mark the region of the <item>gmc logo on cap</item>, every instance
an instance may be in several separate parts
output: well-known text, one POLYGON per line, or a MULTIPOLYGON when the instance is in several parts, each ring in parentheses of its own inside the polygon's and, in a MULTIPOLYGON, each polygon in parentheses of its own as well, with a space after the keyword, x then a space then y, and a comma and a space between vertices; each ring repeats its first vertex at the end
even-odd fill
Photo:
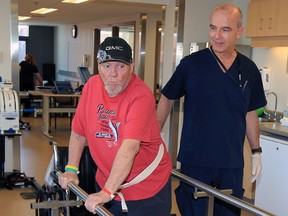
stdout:
POLYGON ((121 46, 108 46, 104 49, 107 50, 118 50, 123 51, 123 47, 121 46))

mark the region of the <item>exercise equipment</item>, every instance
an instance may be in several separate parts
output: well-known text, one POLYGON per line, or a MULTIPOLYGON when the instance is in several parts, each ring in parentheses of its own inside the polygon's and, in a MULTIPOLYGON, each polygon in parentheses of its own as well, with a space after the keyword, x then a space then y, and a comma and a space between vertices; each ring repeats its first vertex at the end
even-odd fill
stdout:
MULTIPOLYGON (((83 204, 87 200, 88 194, 95 193, 95 175, 97 168, 91 157, 88 147, 85 147, 81 158, 79 167, 81 171, 78 176, 80 181, 79 186, 71 182, 68 185, 69 190, 63 190, 58 183, 58 178, 62 173, 68 160, 68 147, 57 147, 57 144, 54 140, 48 143, 53 146, 53 155, 48 166, 44 180, 45 180, 45 184, 40 188, 38 190, 37 194, 36 203, 31 203, 31 208, 36 210, 35 211, 36 216, 57 216, 61 213, 62 215, 69 216, 83 216, 94 215, 86 210, 83 204), (71 190, 74 193, 70 193, 71 190)), ((97 214, 101 216, 112 216, 112 214, 102 206, 100 204, 96 210, 97 214)))
POLYGON ((5 173, 5 137, 12 138, 15 136, 21 136, 19 125, 19 107, 18 96, 16 91, 12 90, 13 86, 11 82, 2 82, 2 78, 0 76, 0 166, 1 164, 0 171, 0 188, 3 187, 10 189, 15 186, 25 186, 31 183, 31 179, 26 176, 25 173, 21 173, 20 171, 14 169, 12 173, 5 173))
POLYGON ((21 134, 19 130, 19 105, 18 96, 16 92, 17 91, 12 90, 13 85, 11 84, 13 83, 5 82, 1 82, 0 85, 0 134, 9 136, 10 135, 17 135, 21 134))

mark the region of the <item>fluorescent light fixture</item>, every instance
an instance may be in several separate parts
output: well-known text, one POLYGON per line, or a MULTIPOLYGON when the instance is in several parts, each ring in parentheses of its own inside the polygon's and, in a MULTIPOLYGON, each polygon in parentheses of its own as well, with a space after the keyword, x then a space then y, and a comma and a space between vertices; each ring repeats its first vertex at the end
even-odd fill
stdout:
POLYGON ((67 3, 78 4, 89 1, 90 0, 62 0, 62 3, 67 3))
POLYGON ((32 18, 30 16, 18 16, 18 21, 22 21, 32 18))
POLYGON ((40 8, 42 9, 35 10, 30 13, 39 14, 44 14, 56 11, 57 10, 59 9, 49 8, 40 8))

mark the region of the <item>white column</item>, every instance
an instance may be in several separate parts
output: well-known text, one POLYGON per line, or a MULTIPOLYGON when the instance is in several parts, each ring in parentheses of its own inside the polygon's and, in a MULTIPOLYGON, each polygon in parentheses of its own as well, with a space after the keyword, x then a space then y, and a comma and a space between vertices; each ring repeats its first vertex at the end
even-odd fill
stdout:
MULTIPOLYGON (((172 75, 175 69, 175 58, 177 37, 175 27, 175 11, 176 1, 174 0, 170 0, 168 5, 166 5, 165 10, 165 16, 163 32, 163 41, 161 59, 161 64, 162 68, 161 69, 161 73, 159 82, 162 86, 163 87, 168 81, 172 75)), ((169 115, 164 126, 162 130, 162 136, 166 144, 169 150, 172 146, 171 140, 169 140, 171 136, 170 135, 170 117, 169 115)))
MULTIPOLYGON (((2 76, 2 80, 12 81, 14 85, 14 89, 18 90, 19 83, 18 60, 18 0, 2 0, 0 10, 1 17, 0 22, 1 29, 0 40, 0 76, 2 76)), ((19 136, 11 139, 5 138, 5 171, 8 172, 12 171, 14 169, 20 169, 20 142, 19 136)))

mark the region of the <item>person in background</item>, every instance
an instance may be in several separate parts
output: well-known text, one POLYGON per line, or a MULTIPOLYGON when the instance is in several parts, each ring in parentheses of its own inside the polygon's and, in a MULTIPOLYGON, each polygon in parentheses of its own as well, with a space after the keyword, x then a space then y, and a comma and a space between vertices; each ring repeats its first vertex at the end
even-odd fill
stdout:
POLYGON ((68 181, 73 181, 78 184, 79 180, 77 174, 81 155, 84 147, 87 142, 93 159, 97 166, 96 180, 98 192, 88 196, 85 206, 88 211, 95 213, 95 209, 98 204, 103 204, 114 215, 122 215, 122 211, 127 211, 129 216, 159 215, 163 216, 170 215, 171 205, 171 183, 170 174, 172 167, 170 156, 160 135, 160 130, 157 120, 155 98, 147 85, 133 73, 134 64, 132 58, 132 49, 126 41, 117 37, 107 37, 101 45, 97 54, 99 75, 92 76, 84 86, 72 125, 72 130, 69 145, 69 158, 65 171, 59 178, 60 185, 66 190, 68 181), (125 202, 121 207, 121 200, 125 202), (135 183, 136 178, 140 178, 135 183))
POLYGON ((43 81, 41 76, 35 63, 35 60, 33 56, 29 54, 27 54, 24 61, 20 62, 19 67, 20 65, 20 91, 22 91, 35 90, 35 86, 43 85, 42 84, 43 81))
MULTIPOLYGON (((177 160, 181 163, 181 173, 221 190, 226 189, 232 189, 234 197, 243 198, 243 169, 244 165, 243 148, 246 134, 252 151, 252 171, 251 182, 254 182, 261 171, 261 150, 259 142, 259 138, 257 109, 266 105, 265 97, 260 73, 254 62, 235 50, 235 41, 241 37, 243 31, 241 10, 233 4, 224 3, 215 7, 210 16, 210 28, 209 33, 210 47, 187 56, 182 59, 175 72, 162 90, 162 94, 157 109, 157 117, 161 128, 162 128, 173 106, 173 101, 184 96, 184 117, 181 138, 180 149, 177 160)), ((208 198, 201 198, 195 199, 193 195, 195 189, 181 182, 179 186, 175 191, 177 203, 182 216, 201 215, 206 215, 208 198)), ((214 216, 240 215, 240 209, 215 199, 214 216)))
MULTIPOLYGON (((25 56, 25 60, 20 62, 19 64, 20 70, 19 68, 20 74, 20 91, 24 91, 35 90, 35 86, 42 85, 42 78, 35 63, 34 57, 32 55, 28 54, 25 56)), ((25 98, 21 99, 21 103, 24 104, 24 109, 28 109, 31 108, 31 97, 29 94, 29 98, 25 98)), ((23 111, 23 116, 25 117, 29 116, 29 112, 27 112, 23 111)))

